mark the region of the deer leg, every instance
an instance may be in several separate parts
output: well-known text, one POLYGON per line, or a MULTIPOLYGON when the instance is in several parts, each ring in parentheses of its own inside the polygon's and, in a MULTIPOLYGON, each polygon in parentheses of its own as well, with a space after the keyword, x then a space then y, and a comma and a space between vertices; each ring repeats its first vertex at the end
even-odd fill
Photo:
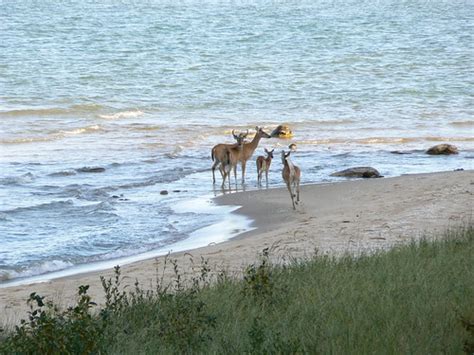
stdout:
POLYGON ((245 174, 246 166, 246 162, 242 162, 242 184, 246 183, 245 182, 245 174))
POLYGON ((292 188, 293 192, 293 197, 296 198, 295 204, 297 205, 299 200, 299 198, 297 196, 297 183, 295 180, 292 184, 293 190, 292 188))
POLYGON ((289 182, 287 183, 286 184, 289 191, 290 195, 292 201, 293 209, 296 209, 294 201, 294 196, 292 190, 291 185, 289 182))
POLYGON ((236 163, 233 167, 234 172, 234 176, 236 185, 237 185, 237 165, 236 163))
MULTIPOLYGON (((215 184, 216 180, 215 182, 215 172, 216 166, 220 163, 216 160, 213 164, 211 169, 212 169, 213 180, 213 184, 215 184)), ((221 170, 221 174, 222 176, 222 172, 221 170)))
POLYGON ((225 170, 225 166, 222 172, 222 169, 221 172, 222 176, 223 174, 222 179, 223 177, 221 188, 224 189, 226 177, 227 177, 227 174, 225 170))
POLYGON ((268 188, 268 168, 265 172, 266 180, 266 184, 268 188))
POLYGON ((300 196, 299 198, 300 194, 300 184, 298 180, 296 188, 297 195, 297 199, 298 203, 300 200, 300 196))

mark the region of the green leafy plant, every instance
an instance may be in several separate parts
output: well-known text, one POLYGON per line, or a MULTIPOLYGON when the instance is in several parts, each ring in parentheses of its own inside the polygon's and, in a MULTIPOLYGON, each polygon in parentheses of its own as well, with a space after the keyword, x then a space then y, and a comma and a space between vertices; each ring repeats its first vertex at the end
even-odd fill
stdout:
POLYGON ((103 324, 91 314, 90 310, 95 304, 87 293, 89 285, 79 287, 77 304, 62 312, 50 302, 45 303, 44 298, 34 292, 30 296, 28 300, 30 308, 28 320, 23 319, 12 335, 6 339, 0 348, 1 353, 11 353, 34 354, 42 353, 55 354, 83 354, 99 352, 102 345, 103 324))

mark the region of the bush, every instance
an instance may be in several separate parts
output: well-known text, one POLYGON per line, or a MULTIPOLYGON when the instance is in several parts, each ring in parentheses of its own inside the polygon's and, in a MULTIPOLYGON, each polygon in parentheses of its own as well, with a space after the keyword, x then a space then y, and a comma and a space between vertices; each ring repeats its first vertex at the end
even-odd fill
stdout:
POLYGON ((28 301, 30 308, 28 320, 22 320, 20 325, 16 327, 14 333, 1 344, 0 352, 7 354, 11 353, 32 354, 44 353, 53 354, 84 354, 101 352, 104 325, 100 320, 92 316, 90 310, 95 304, 87 293, 89 286, 79 286, 77 305, 62 312, 50 302, 44 304, 44 298, 35 293, 31 294, 28 301))

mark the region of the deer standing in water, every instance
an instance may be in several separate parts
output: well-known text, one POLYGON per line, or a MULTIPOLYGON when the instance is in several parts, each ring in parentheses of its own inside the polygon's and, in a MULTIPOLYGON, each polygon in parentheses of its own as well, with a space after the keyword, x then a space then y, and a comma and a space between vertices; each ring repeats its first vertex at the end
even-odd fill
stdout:
MULTIPOLYGON (((262 137, 266 138, 270 138, 272 136, 263 131, 263 129, 256 126, 256 134, 252 140, 252 141, 243 144, 242 151, 239 159, 242 166, 242 185, 245 181, 245 176, 246 164, 258 146, 259 142, 262 137)), ((235 180, 237 180, 236 169, 234 169, 235 180)))
MULTIPOLYGON (((231 144, 218 144, 213 147, 211 151, 211 156, 213 163, 212 167, 213 183, 215 184, 216 181, 215 176, 215 170, 218 165, 220 172, 225 181, 224 173, 226 177, 230 171, 230 170, 226 173, 226 168, 232 169, 231 158, 234 157, 236 167, 243 146, 244 140, 248 134, 248 129, 246 133, 241 133, 238 135, 235 134, 235 130, 232 130, 232 134, 237 143, 231 144), (233 152, 228 152, 230 148, 233 152), (237 152, 234 148, 238 148, 237 152)), ((230 184, 230 178, 229 181, 230 184)))
POLYGON ((282 175, 283 178, 290 193, 291 198, 294 211, 296 209, 295 202, 294 198, 296 197, 296 205, 299 201, 300 183, 301 172, 300 168, 295 165, 291 162, 290 158, 291 150, 287 153, 283 150, 281 153, 281 158, 283 166, 282 175))
POLYGON ((243 137, 239 136, 239 138, 234 146, 226 147, 222 153, 220 169, 221 174, 223 178, 221 187, 223 188, 227 177, 229 181, 229 189, 231 188, 230 173, 232 169, 236 170, 237 165, 243 149, 243 137))
POLYGON ((273 154, 274 150, 273 148, 270 152, 265 148, 264 150, 266 154, 266 157, 262 156, 258 156, 256 160, 257 168, 258 182, 259 186, 261 183, 263 172, 265 172, 266 182, 267 186, 268 184, 268 174, 272 159, 273 159, 273 154))

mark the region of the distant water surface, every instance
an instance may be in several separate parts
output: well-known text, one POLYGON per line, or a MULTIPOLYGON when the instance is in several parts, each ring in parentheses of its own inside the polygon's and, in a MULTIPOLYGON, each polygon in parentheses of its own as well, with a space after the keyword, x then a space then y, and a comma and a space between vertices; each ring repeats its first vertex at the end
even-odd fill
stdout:
MULTIPOLYGON (((474 1, 203 1, 128 1, 1 1, 0 6, 0 282, 160 250, 164 252, 184 243, 191 247, 221 240, 248 228, 247 220, 238 221, 212 207, 209 199, 222 191, 211 184, 210 148, 218 142, 231 142, 231 129, 254 131, 256 124, 270 131, 281 123, 288 123, 296 134, 292 140, 264 139, 255 155, 263 154, 263 147, 281 150, 294 141, 298 147, 293 160, 302 167, 304 184, 339 180, 329 176, 330 172, 353 166, 372 166, 388 177, 402 174, 474 168, 474 72, 473 67, 474 1), (454 143, 462 152, 456 156, 432 157, 423 151, 437 143, 454 143), (209 239, 195 236, 204 227, 209 239)), ((270 187, 282 185, 278 155, 270 173, 270 187)), ((254 160, 248 163, 246 190, 257 189, 254 160)))

